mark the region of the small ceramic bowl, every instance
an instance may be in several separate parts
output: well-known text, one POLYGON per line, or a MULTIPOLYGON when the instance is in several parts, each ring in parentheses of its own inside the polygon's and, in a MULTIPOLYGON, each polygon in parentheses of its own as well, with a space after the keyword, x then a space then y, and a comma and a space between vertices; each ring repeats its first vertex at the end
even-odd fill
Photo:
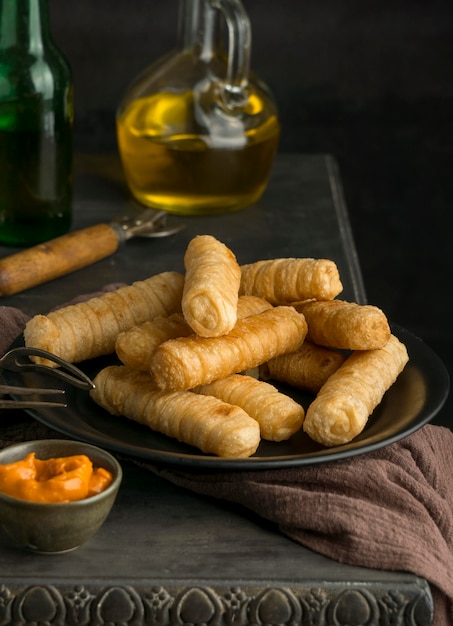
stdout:
POLYGON ((109 513, 115 501, 122 479, 122 468, 114 457, 107 452, 94 446, 80 442, 67 440, 38 440, 13 445, 0 451, 0 464, 7 464, 23 459, 31 452, 35 452, 37 458, 45 459, 84 454, 90 458, 94 466, 105 468, 113 474, 113 481, 105 491, 82 500, 64 503, 37 503, 9 496, 0 492, 0 531, 7 536, 14 545, 40 553, 59 553, 73 550, 87 541, 99 530, 109 513))

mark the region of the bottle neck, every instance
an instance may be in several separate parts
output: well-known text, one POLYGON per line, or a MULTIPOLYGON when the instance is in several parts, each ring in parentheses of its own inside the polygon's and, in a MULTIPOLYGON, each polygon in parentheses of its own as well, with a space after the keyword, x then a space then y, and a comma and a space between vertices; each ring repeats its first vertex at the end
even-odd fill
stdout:
POLYGON ((215 34, 217 26, 217 12, 211 7, 210 3, 204 0, 180 0, 179 5, 179 40, 182 50, 195 54, 205 61, 209 61, 212 57, 214 52, 214 48, 215 34))
POLYGON ((42 55, 45 47, 49 41, 50 37, 49 18, 47 0, 0 0, 0 49, 19 48, 26 51, 31 54, 38 56, 42 55))

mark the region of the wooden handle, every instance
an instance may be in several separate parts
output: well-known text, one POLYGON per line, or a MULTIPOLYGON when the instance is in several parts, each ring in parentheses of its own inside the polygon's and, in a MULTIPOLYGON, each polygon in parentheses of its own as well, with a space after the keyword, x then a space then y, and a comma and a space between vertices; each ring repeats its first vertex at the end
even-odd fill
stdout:
POLYGON ((119 243, 118 236, 113 228, 107 224, 100 224, 80 230, 75 231, 4 258, 0 260, 0 296, 8 296, 59 277, 89 265, 112 254, 118 249, 119 243))

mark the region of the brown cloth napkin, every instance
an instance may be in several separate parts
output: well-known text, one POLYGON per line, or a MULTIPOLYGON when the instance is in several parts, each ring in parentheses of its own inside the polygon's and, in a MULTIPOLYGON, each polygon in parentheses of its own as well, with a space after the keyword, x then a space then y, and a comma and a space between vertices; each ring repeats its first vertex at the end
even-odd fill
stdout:
MULTIPOLYGON (((426 579, 431 585, 435 608, 433 625, 438 626, 451 626, 453 622, 453 432, 445 428, 427 425, 411 436, 377 451, 345 460, 319 465, 276 470, 211 473, 180 472, 172 469, 150 468, 165 479, 198 493, 237 503, 278 525, 280 531, 300 544, 340 562, 377 569, 407 571, 426 579)), ((27 318, 17 309, 0 306, 0 355, 6 350, 13 338, 21 333, 27 318)), ((33 438, 33 424, 24 423, 0 427, 0 445, 6 445, 21 436, 23 440, 33 438)), ((37 425, 40 436, 51 436, 53 432, 37 425)))
POLYGON ((427 425, 411 436, 375 452, 345 460, 322 465, 267 471, 200 474, 163 469, 158 472, 160 476, 195 492, 240 504, 266 519, 276 523, 282 533, 310 549, 340 562, 379 569, 409 571, 431 582, 435 603, 435 626, 453 625, 453 432, 445 428, 427 425))

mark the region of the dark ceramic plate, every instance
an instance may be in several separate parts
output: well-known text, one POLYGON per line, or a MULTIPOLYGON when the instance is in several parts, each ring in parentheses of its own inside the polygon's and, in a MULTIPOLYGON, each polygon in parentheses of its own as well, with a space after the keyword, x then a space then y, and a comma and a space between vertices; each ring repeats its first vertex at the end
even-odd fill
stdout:
MULTIPOLYGON (((144 461, 183 467, 221 469, 263 469, 314 464, 342 459, 375 450, 397 441, 411 434, 430 421, 444 404, 449 392, 449 377, 445 367, 436 354, 418 338, 401 327, 392 326, 393 333, 407 346, 410 359, 405 369, 385 395, 381 403, 370 418, 364 431, 350 443, 333 448, 326 448, 314 442, 304 432, 299 432, 286 442, 275 443, 262 441, 255 455, 246 459, 226 459, 204 454, 195 449, 128 420, 112 416, 93 402, 88 393, 66 386, 67 408, 43 408, 27 411, 38 421, 68 436, 144 461)), ((45 388, 55 387, 57 379, 43 374, 20 374, 3 371, 3 380, 8 384, 45 388)), ((113 356, 84 362, 80 367, 87 374, 93 378, 100 369, 114 362, 113 356)), ((313 396, 280 386, 281 390, 286 392, 307 407, 313 396)), ((19 340, 12 347, 22 344, 19 340)))

